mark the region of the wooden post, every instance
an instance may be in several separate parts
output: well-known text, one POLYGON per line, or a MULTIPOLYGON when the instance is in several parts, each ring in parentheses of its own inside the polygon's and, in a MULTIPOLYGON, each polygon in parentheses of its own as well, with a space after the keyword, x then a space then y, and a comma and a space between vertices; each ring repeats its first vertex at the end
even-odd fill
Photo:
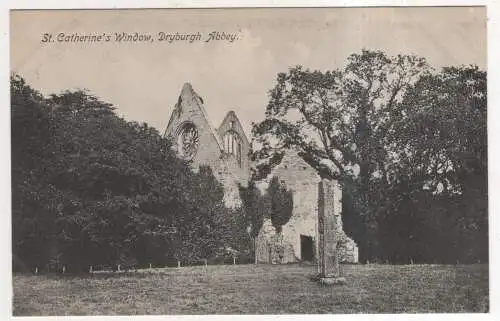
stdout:
POLYGON ((152 269, 152 264, 150 262, 149 267, 149 269, 152 269))
POLYGON ((91 264, 90 266, 89 271, 91 273, 93 273, 93 269, 91 264))
POLYGON ((63 265, 62 271, 63 275, 66 271, 66 265, 63 265))
POLYGON ((207 259, 204 259, 205 268, 206 267, 208 266, 208 262, 207 259))
POLYGON ((257 257, 257 243, 256 236, 253 241, 254 245, 254 264, 256 265, 258 264, 257 257))
POLYGON ((35 270, 35 274, 38 275, 38 266, 36 266, 35 270))
POLYGON ((236 263, 235 257, 233 255, 233 265, 237 264, 236 263))
POLYGON ((180 261, 176 262, 178 263, 177 267, 180 268, 181 266, 181 265, 180 261))

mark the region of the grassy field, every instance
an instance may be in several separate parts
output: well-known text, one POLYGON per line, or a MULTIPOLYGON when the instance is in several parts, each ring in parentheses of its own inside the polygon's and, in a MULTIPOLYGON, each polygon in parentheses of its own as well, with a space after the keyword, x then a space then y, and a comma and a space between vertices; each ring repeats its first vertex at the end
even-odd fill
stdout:
POLYGON ((14 316, 37 315, 75 315, 216 314, 345 313, 488 312, 488 265, 476 265, 445 266, 441 265, 410 265, 402 266, 380 265, 342 265, 347 284, 339 286, 324 286, 310 280, 315 274, 317 267, 302 265, 229 265, 225 266, 191 267, 146 270, 124 274, 96 274, 92 276, 53 276, 13 275, 13 312, 14 316))

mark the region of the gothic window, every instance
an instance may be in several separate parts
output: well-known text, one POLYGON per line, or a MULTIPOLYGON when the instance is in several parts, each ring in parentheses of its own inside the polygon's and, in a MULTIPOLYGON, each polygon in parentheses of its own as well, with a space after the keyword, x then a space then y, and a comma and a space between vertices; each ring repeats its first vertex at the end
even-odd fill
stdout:
POLYGON ((179 127, 177 139, 177 150, 180 156, 187 160, 191 160, 195 155, 197 151, 199 142, 199 135, 198 131, 196 127, 193 123, 187 122, 189 123, 185 123, 179 127))
POLYGON ((242 166, 242 148, 241 139, 239 135, 234 131, 229 130, 231 131, 226 132, 223 138, 224 149, 225 153, 235 156, 237 160, 240 167, 242 166))

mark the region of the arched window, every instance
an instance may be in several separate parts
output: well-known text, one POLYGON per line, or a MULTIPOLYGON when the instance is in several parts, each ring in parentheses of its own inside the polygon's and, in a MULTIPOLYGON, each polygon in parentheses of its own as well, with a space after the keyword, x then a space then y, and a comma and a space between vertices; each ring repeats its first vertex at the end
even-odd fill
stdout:
POLYGON ((226 132, 223 138, 224 149, 225 153, 230 154, 235 156, 237 160, 240 167, 242 166, 242 148, 241 139, 239 135, 234 131, 230 131, 226 132))

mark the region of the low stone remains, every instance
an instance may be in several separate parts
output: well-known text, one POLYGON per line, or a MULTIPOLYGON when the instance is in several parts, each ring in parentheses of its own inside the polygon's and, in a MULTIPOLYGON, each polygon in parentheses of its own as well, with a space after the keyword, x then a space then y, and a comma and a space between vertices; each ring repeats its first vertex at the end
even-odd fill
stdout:
MULTIPOLYGON (((318 224, 319 220, 320 190, 319 185, 323 181, 314 169, 295 153, 289 152, 283 158, 280 164, 275 167, 268 176, 266 180, 262 181, 259 186, 263 192, 267 189, 268 183, 273 176, 277 176, 293 193, 294 204, 292 217, 282 228, 282 232, 278 236, 269 219, 265 219, 256 241, 256 258, 259 263, 269 263, 273 264, 303 262, 317 263, 319 256, 318 224)), ((341 211, 341 202, 342 194, 340 186, 337 182, 333 188, 337 190, 336 195, 336 205, 339 234, 338 250, 340 263, 358 263, 358 248, 355 242, 344 233, 342 226, 341 211)))

